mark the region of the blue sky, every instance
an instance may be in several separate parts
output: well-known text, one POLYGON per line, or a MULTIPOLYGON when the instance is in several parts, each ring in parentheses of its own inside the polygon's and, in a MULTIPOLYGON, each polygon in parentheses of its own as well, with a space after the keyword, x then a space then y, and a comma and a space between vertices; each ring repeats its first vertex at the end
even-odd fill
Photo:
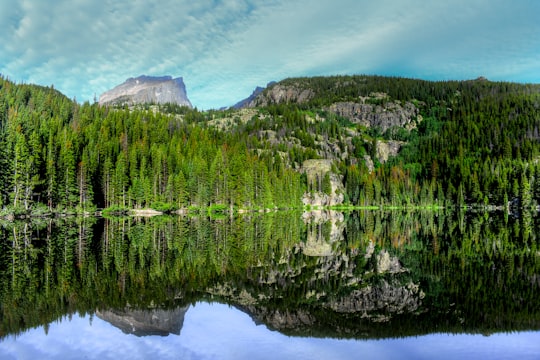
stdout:
POLYGON ((378 74, 442 80, 475 78, 481 75, 493 80, 540 83, 540 0, 449 0, 431 1, 409 0, 229 0, 164 0, 156 1, 134 0, 1 0, 0 5, 0 23, 2 27, 0 46, 0 73, 14 81, 54 86, 68 96, 80 102, 93 99, 128 78, 144 74, 183 76, 191 102, 201 110, 231 105, 249 95, 256 86, 287 77, 344 74, 378 74))

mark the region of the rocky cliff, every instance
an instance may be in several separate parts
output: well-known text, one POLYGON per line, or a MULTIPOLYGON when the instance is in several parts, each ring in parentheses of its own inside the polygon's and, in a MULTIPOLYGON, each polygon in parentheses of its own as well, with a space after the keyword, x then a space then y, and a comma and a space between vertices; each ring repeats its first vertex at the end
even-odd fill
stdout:
POLYGON ((155 77, 142 75, 136 78, 128 78, 125 82, 102 94, 99 99, 99 104, 104 105, 110 104, 131 105, 145 103, 156 103, 158 104, 171 103, 192 108, 192 105, 187 96, 186 89, 182 77, 174 78, 170 76, 155 77))
POLYGON ((376 141, 376 157, 381 163, 385 163, 391 157, 397 156, 398 152, 405 143, 400 141, 389 140, 387 141, 376 141))
POLYGON ((308 88, 304 88, 297 86, 284 85, 279 83, 269 83, 266 91, 262 91, 249 101, 245 103, 244 107, 253 107, 266 106, 271 104, 292 103, 303 103, 308 101, 315 95, 314 91, 308 88))
MULTIPOLYGON (((328 110, 338 115, 346 118, 355 123, 368 127, 380 127, 383 132, 394 126, 403 127, 409 130, 416 127, 416 123, 421 120, 418 108, 413 103, 409 102, 402 103, 399 101, 389 101, 381 105, 359 102, 339 102, 331 105, 328 110)), ((369 99, 379 99, 377 97, 369 99)))
MULTIPOLYGON (((403 127, 409 130, 416 127, 417 123, 422 120, 419 109, 414 103, 407 101, 392 100, 386 93, 380 92, 374 92, 366 96, 358 96, 355 101, 336 101, 324 109, 328 111, 348 119, 353 123, 359 124, 368 127, 379 127, 383 132, 388 129, 395 126, 399 127, 403 127)), ((239 107, 264 107, 272 104, 295 103, 302 104, 314 99, 320 98, 320 89, 319 93, 308 85, 299 82, 285 83, 282 82, 278 83, 269 83, 266 89, 258 88, 251 96, 240 103, 239 107)), ((339 87, 339 84, 333 85, 339 87)))
POLYGON ((312 190, 304 194, 303 199, 303 203, 306 205, 317 206, 331 206, 343 203, 345 190, 343 184, 341 176, 335 174, 332 170, 332 161, 328 159, 311 159, 304 161, 301 171, 306 174, 308 185, 308 189, 312 190), (328 183, 325 190, 324 184, 326 175, 327 176, 326 180, 328 183))

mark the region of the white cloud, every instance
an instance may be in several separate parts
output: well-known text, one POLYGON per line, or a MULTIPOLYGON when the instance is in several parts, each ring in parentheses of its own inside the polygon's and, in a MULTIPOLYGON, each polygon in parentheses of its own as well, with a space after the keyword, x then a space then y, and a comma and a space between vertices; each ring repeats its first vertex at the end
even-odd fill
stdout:
POLYGON ((100 2, 89 0, 63 0, 51 1, 25 0, 1 2, 0 7, 0 21, 3 25, 3 40, 0 46, 0 72, 15 80, 54 86, 70 97, 76 96, 79 101, 89 100, 126 79, 141 74, 183 76, 192 102, 200 108, 218 107, 231 104, 248 95, 255 86, 292 76, 347 73, 375 73, 446 79, 483 75, 504 80, 539 81, 538 66, 540 39, 534 35, 540 33, 540 26, 536 14, 540 12, 540 6, 528 0, 513 1, 460 0, 427 3, 416 0, 394 1, 327 0, 314 2, 305 0, 287 1, 232 0, 228 1, 145 1, 111 0, 100 2))

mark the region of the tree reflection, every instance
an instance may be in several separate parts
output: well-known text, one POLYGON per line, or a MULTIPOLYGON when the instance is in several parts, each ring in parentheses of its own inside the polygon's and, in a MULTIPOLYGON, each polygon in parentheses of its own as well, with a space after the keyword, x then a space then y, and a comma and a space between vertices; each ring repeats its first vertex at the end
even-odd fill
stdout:
POLYGON ((539 328, 540 258, 538 243, 539 224, 535 214, 524 214, 518 219, 496 214, 417 212, 393 212, 367 211, 342 213, 320 211, 306 214, 283 212, 267 214, 252 213, 230 218, 185 217, 48 219, 29 222, 1 222, 0 336, 19 333, 29 328, 50 323, 70 314, 112 314, 120 325, 122 316, 152 313, 170 314, 197 301, 220 301, 236 306, 270 327, 288 334, 362 338, 414 335, 435 331, 488 333, 539 328))

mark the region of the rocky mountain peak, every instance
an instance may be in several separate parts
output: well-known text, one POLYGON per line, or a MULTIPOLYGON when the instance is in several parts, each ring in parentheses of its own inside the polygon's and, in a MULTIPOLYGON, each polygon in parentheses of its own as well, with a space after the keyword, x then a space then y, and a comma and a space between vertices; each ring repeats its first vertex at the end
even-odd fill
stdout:
POLYGON ((102 105, 112 104, 131 105, 145 103, 155 103, 159 104, 168 103, 172 103, 192 108, 192 105, 187 96, 185 85, 182 77, 174 78, 170 76, 152 76, 142 75, 135 78, 129 78, 123 83, 101 94, 98 102, 102 105))

